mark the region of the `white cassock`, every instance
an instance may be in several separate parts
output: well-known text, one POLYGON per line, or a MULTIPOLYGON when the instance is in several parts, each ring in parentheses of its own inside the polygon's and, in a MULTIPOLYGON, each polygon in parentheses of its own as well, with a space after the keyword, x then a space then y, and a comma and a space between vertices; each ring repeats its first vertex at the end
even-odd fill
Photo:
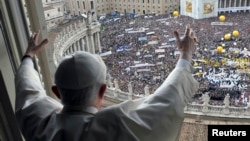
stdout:
POLYGON ((99 111, 95 107, 65 106, 50 97, 47 96, 43 88, 38 75, 33 66, 33 63, 30 58, 25 58, 17 72, 15 77, 16 93, 16 116, 21 130, 26 141, 99 141, 177 141, 184 117, 184 108, 198 89, 198 83, 192 76, 192 67, 190 63, 184 60, 180 60, 177 64, 177 66, 160 87, 152 95, 134 100, 130 100, 107 108, 99 111))

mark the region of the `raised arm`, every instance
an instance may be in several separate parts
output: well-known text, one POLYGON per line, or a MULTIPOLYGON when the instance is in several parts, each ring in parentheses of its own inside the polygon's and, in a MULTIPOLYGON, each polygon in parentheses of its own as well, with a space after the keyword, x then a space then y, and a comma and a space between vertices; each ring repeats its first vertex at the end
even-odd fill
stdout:
POLYGON ((51 112, 62 109, 62 105, 58 102, 50 97, 47 96, 45 91, 41 83, 39 76, 37 72, 34 68, 34 65, 32 59, 35 55, 38 52, 47 44, 48 40, 46 39, 42 41, 39 45, 37 44, 39 36, 39 33, 36 33, 30 38, 27 50, 23 58, 20 66, 15 76, 16 98, 16 102, 15 109, 16 115, 18 122, 22 129, 28 124, 30 127, 26 129, 25 127, 24 131, 31 130, 32 130, 32 128, 38 122, 37 120, 35 124, 34 119, 38 120, 37 116, 45 117, 43 116, 48 116, 51 112), (30 122, 32 121, 33 123, 30 122))
POLYGON ((188 26, 186 29, 185 34, 183 39, 180 39, 179 35, 177 31, 174 32, 176 39, 178 49, 180 52, 180 58, 175 68, 161 86, 156 90, 154 94, 144 98, 132 101, 125 102, 120 105, 116 106, 116 114, 121 120, 122 127, 125 127, 122 132, 128 132, 139 140, 146 141, 173 141, 177 140, 182 124, 184 117, 184 108, 190 100, 195 93, 198 88, 198 83, 192 76, 192 64, 191 66, 192 54, 195 49, 195 43, 197 39, 191 28, 188 26))

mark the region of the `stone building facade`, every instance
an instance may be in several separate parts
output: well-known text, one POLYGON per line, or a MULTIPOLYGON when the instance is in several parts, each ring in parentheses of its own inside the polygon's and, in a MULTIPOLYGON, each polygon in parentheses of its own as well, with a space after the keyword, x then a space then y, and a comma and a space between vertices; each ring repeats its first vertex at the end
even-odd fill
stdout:
POLYGON ((59 24, 64 20, 64 15, 65 11, 64 0, 42 0, 44 13, 45 18, 47 25, 48 30, 49 30, 54 27, 55 27, 59 24))
POLYGON ((174 11, 179 9, 180 4, 180 0, 66 0, 67 6, 71 15, 77 15, 86 14, 86 11, 89 11, 96 12, 98 16, 101 15, 109 13, 116 12, 115 11, 123 14, 128 13, 134 13, 139 15, 146 14, 162 14, 171 13, 174 11))
POLYGON ((100 37, 100 24, 97 20, 95 14, 92 16, 91 12, 89 10, 88 14, 88 18, 84 19, 83 17, 81 20, 76 20, 63 27, 57 34, 53 42, 54 46, 53 59, 56 66, 58 65, 58 64, 64 56, 69 55, 75 52, 76 51, 86 51, 94 54, 97 53, 101 52, 100 37))

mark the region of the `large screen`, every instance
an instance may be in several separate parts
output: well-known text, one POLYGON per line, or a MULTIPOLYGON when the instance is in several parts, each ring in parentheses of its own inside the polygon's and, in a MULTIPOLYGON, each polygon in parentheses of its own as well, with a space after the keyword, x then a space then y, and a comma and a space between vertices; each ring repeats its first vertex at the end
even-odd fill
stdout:
POLYGON ((181 0, 181 15, 184 15, 192 17, 196 19, 200 19, 212 17, 217 17, 218 15, 218 0, 181 0))

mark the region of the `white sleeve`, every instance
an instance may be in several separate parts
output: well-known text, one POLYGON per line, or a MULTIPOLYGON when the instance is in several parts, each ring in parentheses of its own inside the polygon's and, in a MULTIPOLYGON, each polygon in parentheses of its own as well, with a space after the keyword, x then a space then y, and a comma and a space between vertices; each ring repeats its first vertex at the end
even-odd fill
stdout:
POLYGON ((46 95, 46 93, 41 83, 41 81, 37 72, 34 68, 34 65, 31 59, 29 58, 25 58, 22 62, 15 76, 16 96, 16 111, 24 109, 31 105, 37 101, 42 100, 40 99, 45 99, 52 103, 57 110, 60 110, 62 107, 62 105, 58 102, 52 98, 46 95))
POLYGON ((127 101, 117 106, 116 115, 120 117, 121 122, 127 131, 140 140, 149 141, 163 141, 161 140, 173 141, 177 140, 182 124, 184 117, 184 108, 191 99, 192 95, 194 95, 198 88, 198 82, 193 78, 192 73, 192 66, 188 61, 184 60, 179 60, 175 68, 164 82, 155 92, 155 93, 147 97, 131 101, 127 101))

